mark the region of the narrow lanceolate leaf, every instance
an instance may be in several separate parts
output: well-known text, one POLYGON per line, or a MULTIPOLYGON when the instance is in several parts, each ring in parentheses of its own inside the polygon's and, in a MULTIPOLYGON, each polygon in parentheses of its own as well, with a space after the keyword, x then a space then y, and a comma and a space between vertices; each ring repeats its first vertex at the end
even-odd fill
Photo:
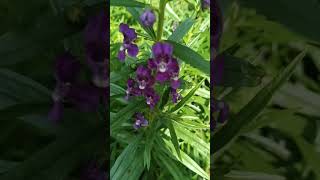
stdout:
POLYGON ((320 3, 317 1, 311 1, 289 0, 271 0, 267 1, 245 0, 240 0, 241 5, 251 8, 253 8, 259 13, 263 14, 269 19, 277 22, 282 24, 286 26, 291 30, 304 36, 311 40, 315 40, 320 42, 320 33, 319 35, 320 28, 320 24, 317 22, 320 22, 320 3), (282 9, 286 9, 285 11, 282 9))
POLYGON ((181 155, 181 161, 179 158, 176 152, 175 150, 174 152, 174 145, 170 142, 172 141, 163 140, 166 142, 162 142, 158 140, 157 142, 161 144, 160 145, 164 146, 166 145, 168 149, 164 152, 168 154, 166 155, 172 156, 172 154, 175 158, 177 160, 183 164, 186 167, 195 173, 202 177, 206 179, 209 179, 209 175, 201 168, 199 164, 198 164, 189 156, 184 152, 182 151, 180 151, 181 155))
POLYGON ((172 144, 173 144, 179 158, 181 159, 180 149, 178 140, 175 129, 171 121, 167 120, 166 123, 167 126, 169 130, 171 138, 172 144))
POLYGON ((145 104, 140 101, 132 101, 132 103, 131 103, 116 113, 115 116, 112 116, 111 121, 111 135, 115 130, 116 132, 116 129, 120 128, 121 124, 126 121, 133 116, 134 113, 139 111, 145 104))
POLYGON ((155 157, 156 161, 161 167, 165 167, 170 173, 173 176, 174 180, 179 180, 186 179, 188 178, 184 177, 181 171, 181 170, 177 164, 174 160, 170 158, 165 154, 161 151, 160 152, 159 148, 155 148, 156 154, 155 152, 155 157))
POLYGON ((254 172, 240 171, 236 171, 234 170, 225 175, 225 177, 229 180, 285 180, 286 178, 282 176, 269 174, 264 173, 260 172, 254 172))
POLYGON ((178 137, 179 137, 189 144, 190 144, 194 147, 205 157, 209 157, 210 151, 210 145, 207 143, 202 139, 195 134, 188 130, 182 127, 176 126, 176 132, 178 137))
MULTIPOLYGON (((127 173, 128 173, 129 169, 132 169, 131 164, 136 161, 140 161, 143 169, 143 159, 137 159, 137 157, 143 157, 138 155, 143 153, 137 153, 138 146, 141 139, 141 136, 138 136, 133 142, 128 145, 117 159, 115 163, 112 167, 110 173, 110 178, 113 179, 121 179, 127 173)), ((135 173, 133 172, 129 171, 132 173, 135 173)))
POLYGON ((255 97, 251 100, 248 103, 242 110, 234 116, 230 118, 229 122, 224 126, 217 133, 213 135, 214 144, 212 147, 212 153, 216 153, 227 145, 232 143, 234 139, 238 136, 242 128, 249 124, 252 121, 262 112, 272 97, 275 92, 281 87, 291 75, 295 69, 298 63, 302 60, 305 55, 305 52, 302 52, 276 77, 257 93, 255 97))
POLYGON ((5 108, 9 106, 18 104, 23 103, 33 102, 34 103, 45 102, 49 100, 50 100, 50 91, 45 87, 31 79, 6 69, 0 69, 0 109, 5 108), (5 105, 1 103, 6 102, 5 105))
POLYGON ((132 7, 145 7, 148 5, 134 0, 110 0, 110 5, 113 6, 117 6, 132 7))
POLYGON ((4 173, 11 169, 12 168, 13 168, 19 163, 17 162, 4 160, 0 160, 0 174, 4 173))
POLYGON ((195 21, 192 19, 188 18, 180 24, 174 32, 170 35, 168 39, 172 41, 178 42, 182 40, 183 38, 188 32, 191 28, 195 21))
POLYGON ((175 56, 183 61, 188 64, 189 64, 194 67, 208 75, 210 74, 210 62, 205 60, 202 56, 193 50, 186 46, 173 41, 167 40, 168 44, 169 43, 173 46, 174 52, 173 52, 175 56))
POLYGON ((194 87, 186 96, 182 98, 180 102, 170 110, 170 112, 174 112, 178 110, 184 106, 188 101, 188 100, 192 98, 195 93, 200 87, 205 79, 204 79, 194 87))
POLYGON ((259 67, 255 66, 244 60, 230 55, 226 53, 224 53, 217 56, 220 57, 222 61, 223 59, 223 74, 220 75, 218 74, 219 70, 215 68, 222 68, 217 66, 213 65, 213 77, 221 76, 221 80, 218 80, 221 82, 215 82, 215 78, 213 81, 218 85, 229 87, 250 86, 254 86, 258 85, 261 81, 261 79, 264 75, 265 74, 263 70, 259 67))
POLYGON ((116 84, 112 83, 110 83, 110 96, 117 95, 119 95, 123 94, 123 96, 126 92, 126 90, 116 84))

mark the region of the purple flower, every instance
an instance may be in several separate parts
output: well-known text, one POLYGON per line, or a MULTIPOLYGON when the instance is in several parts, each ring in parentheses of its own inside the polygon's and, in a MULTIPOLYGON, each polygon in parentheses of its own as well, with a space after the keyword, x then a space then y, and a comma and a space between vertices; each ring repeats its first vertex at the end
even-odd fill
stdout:
POLYGON ((213 117, 213 113, 216 112, 218 112, 218 118, 216 122, 214 118, 211 119, 211 130, 215 130, 214 129, 216 126, 217 122, 220 123, 225 123, 227 120, 229 116, 230 109, 228 104, 226 102, 217 100, 213 98, 211 98, 210 102, 212 110, 211 111, 211 117, 213 117))
POLYGON ((155 14, 150 10, 148 9, 146 10, 141 14, 140 19, 141 23, 146 27, 152 27, 156 19, 156 18, 155 14))
POLYGON ((176 89, 172 88, 171 87, 170 95, 171 93, 173 103, 177 103, 179 99, 180 100, 181 99, 181 95, 178 93, 176 89))
POLYGON ((151 70, 141 65, 137 68, 136 73, 136 80, 138 84, 138 88, 143 91, 144 90, 150 88, 154 83, 154 79, 151 73, 151 70))
POLYGON ((160 96, 156 93, 154 89, 150 88, 149 88, 145 90, 144 94, 146 101, 146 102, 149 106, 152 110, 153 109, 160 99, 160 96))
POLYGON ((126 95, 125 99, 128 100, 129 98, 129 97, 133 96, 137 96, 141 95, 141 91, 138 89, 137 84, 134 79, 129 78, 127 82, 127 86, 126 95))
POLYGON ((201 5, 202 3, 202 9, 210 8, 210 0, 202 0, 201 5))
POLYGON ((211 74, 211 78, 214 85, 221 85, 222 81, 223 83, 224 66, 224 56, 222 55, 218 55, 216 58, 216 59, 211 60, 212 68, 213 69, 211 74))
POLYGON ((100 102, 100 93, 99 88, 95 87, 91 85, 78 85, 78 84, 71 87, 68 96, 68 102, 69 102, 82 112, 92 112, 97 110, 100 102))
POLYGON ((82 112, 95 111, 98 107, 100 100, 101 96, 101 92, 100 88, 90 85, 83 85, 78 82, 78 77, 80 70, 80 63, 69 53, 67 52, 57 57, 56 62, 55 70, 56 86, 54 91, 52 94, 53 106, 48 115, 50 120, 57 122, 62 118, 64 106, 64 103, 68 103, 74 106, 82 112))
POLYGON ((144 116, 140 113, 135 113, 135 122, 133 126, 136 130, 142 127, 144 127, 148 126, 148 120, 144 118, 144 116))
POLYGON ((122 47, 121 45, 120 50, 118 53, 118 57, 120 61, 124 61, 126 57, 127 54, 132 57, 136 57, 138 53, 139 49, 137 45, 132 42, 137 38, 137 35, 134 29, 129 27, 127 24, 121 23, 119 27, 120 31, 123 35, 123 38, 124 36, 122 47))
POLYGON ((171 45, 167 43, 163 43, 159 42, 152 46, 153 58, 154 59, 149 59, 148 64, 148 68, 156 70, 156 75, 155 79, 161 83, 166 82, 164 81, 172 80, 173 82, 172 81, 173 88, 177 89, 179 85, 178 79, 179 71, 179 65, 176 59, 172 57, 173 49, 171 45))
POLYGON ((56 58, 55 71, 56 86, 54 91, 52 95, 53 102, 53 106, 48 115, 50 120, 57 122, 62 117, 63 113, 63 103, 68 95, 72 84, 76 83, 80 69, 81 66, 79 62, 69 52, 66 52, 56 58))
POLYGON ((105 25, 107 20, 107 13, 103 10, 98 14, 90 18, 86 26, 85 31, 85 45, 87 62, 93 74, 93 82, 97 87, 106 88, 108 85, 108 66, 107 47, 109 39, 108 31, 108 27, 105 25))
POLYGON ((56 58, 55 71, 55 77, 59 85, 60 84, 74 83, 76 80, 80 71, 80 66, 81 68, 80 62, 76 60, 76 58, 68 52, 66 52, 61 55, 60 55, 56 58))

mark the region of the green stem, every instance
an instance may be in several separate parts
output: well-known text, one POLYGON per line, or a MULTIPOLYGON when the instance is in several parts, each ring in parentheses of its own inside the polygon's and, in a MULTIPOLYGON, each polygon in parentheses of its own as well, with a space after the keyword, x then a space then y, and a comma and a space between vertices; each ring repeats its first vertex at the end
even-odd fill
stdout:
POLYGON ((157 41, 160 41, 162 37, 163 30, 164 20, 165 7, 166 7, 167 0, 160 0, 159 7, 159 19, 158 23, 157 36, 157 41))

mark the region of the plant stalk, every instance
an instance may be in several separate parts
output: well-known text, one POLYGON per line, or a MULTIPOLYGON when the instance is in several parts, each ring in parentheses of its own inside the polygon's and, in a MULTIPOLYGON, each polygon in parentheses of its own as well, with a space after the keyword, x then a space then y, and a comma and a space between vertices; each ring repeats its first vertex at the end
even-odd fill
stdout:
POLYGON ((157 41, 160 41, 162 37, 163 30, 164 20, 165 9, 167 1, 168 0, 160 0, 159 7, 159 19, 158 23, 157 36, 157 41))

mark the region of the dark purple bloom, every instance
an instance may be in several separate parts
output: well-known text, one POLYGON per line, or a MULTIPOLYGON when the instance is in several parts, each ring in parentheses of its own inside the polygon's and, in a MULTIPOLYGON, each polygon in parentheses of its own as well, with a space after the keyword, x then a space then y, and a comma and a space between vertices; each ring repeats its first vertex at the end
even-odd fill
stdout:
POLYGON ((118 57, 120 61, 124 61, 126 57, 127 54, 132 57, 136 57, 139 51, 139 49, 137 45, 132 42, 137 38, 137 35, 134 29, 129 27, 127 24, 121 23, 119 27, 120 30, 119 31, 123 34, 123 38, 124 36, 122 47, 121 45, 120 50, 118 53, 118 57))
POLYGON ((141 14, 140 19, 141 23, 145 26, 148 27, 152 27, 156 19, 156 18, 155 14, 150 10, 148 9, 146 10, 141 14))
POLYGON ((72 84, 76 83, 80 69, 81 65, 80 65, 79 61, 76 60, 74 56, 67 52, 66 52, 56 58, 55 71, 56 86, 54 91, 52 95, 53 102, 53 106, 48 115, 50 120, 56 122, 62 117, 63 111, 63 103, 68 95, 72 84))
POLYGON ((210 8, 210 0, 202 0, 201 5, 202 3, 202 9, 210 8))
POLYGON ((55 77, 58 83, 66 84, 67 83, 74 83, 76 80, 80 71, 80 66, 81 68, 80 62, 76 60, 76 58, 68 52, 66 52, 56 58, 55 71, 55 77))
POLYGON ((212 68, 213 69, 211 73, 211 78, 214 85, 221 85, 222 81, 223 83, 224 67, 224 56, 222 55, 218 55, 215 59, 211 60, 212 68))
POLYGON ((170 80, 174 81, 172 83, 174 89, 178 88, 179 84, 178 80, 179 70, 179 65, 176 59, 172 57, 173 49, 171 45, 167 43, 163 43, 159 42, 152 46, 153 58, 154 59, 149 59, 148 64, 148 68, 156 70, 156 80, 162 83, 166 81, 170 80))
POLYGON ((217 123, 221 123, 222 124, 226 123, 227 120, 229 116, 230 110, 229 106, 226 102, 217 100, 215 98, 211 98, 210 100, 211 108, 212 108, 210 112, 210 118, 211 116, 210 125, 210 130, 213 131, 214 131, 217 125, 217 123), (217 121, 214 117, 214 113, 216 113, 217 112, 218 114, 217 121))
POLYGON ((108 33, 108 27, 106 26, 107 16, 106 11, 101 11, 100 13, 90 18, 87 25, 85 29, 85 42, 86 54, 87 62, 93 74, 93 82, 97 87, 106 88, 108 85, 108 65, 107 48, 109 36, 108 33))
POLYGON ((144 116, 140 113, 136 113, 135 116, 135 122, 133 126, 136 130, 142 127, 144 127, 148 126, 148 120, 144 118, 144 116))
POLYGON ((146 103, 148 104, 151 109, 153 109, 160 99, 160 96, 156 93, 154 89, 150 88, 149 88, 145 90, 144 95, 146 99, 146 103))
POLYGON ((139 89, 143 91, 144 90, 148 88, 152 87, 152 86, 154 83, 154 79, 151 73, 151 70, 145 67, 140 65, 137 69, 136 72, 136 80, 138 84, 139 89))
POLYGON ((91 112, 97 110, 99 105, 100 99, 100 89, 96 87, 89 85, 75 85, 71 87, 68 96, 68 101, 78 109, 83 112, 91 112))

